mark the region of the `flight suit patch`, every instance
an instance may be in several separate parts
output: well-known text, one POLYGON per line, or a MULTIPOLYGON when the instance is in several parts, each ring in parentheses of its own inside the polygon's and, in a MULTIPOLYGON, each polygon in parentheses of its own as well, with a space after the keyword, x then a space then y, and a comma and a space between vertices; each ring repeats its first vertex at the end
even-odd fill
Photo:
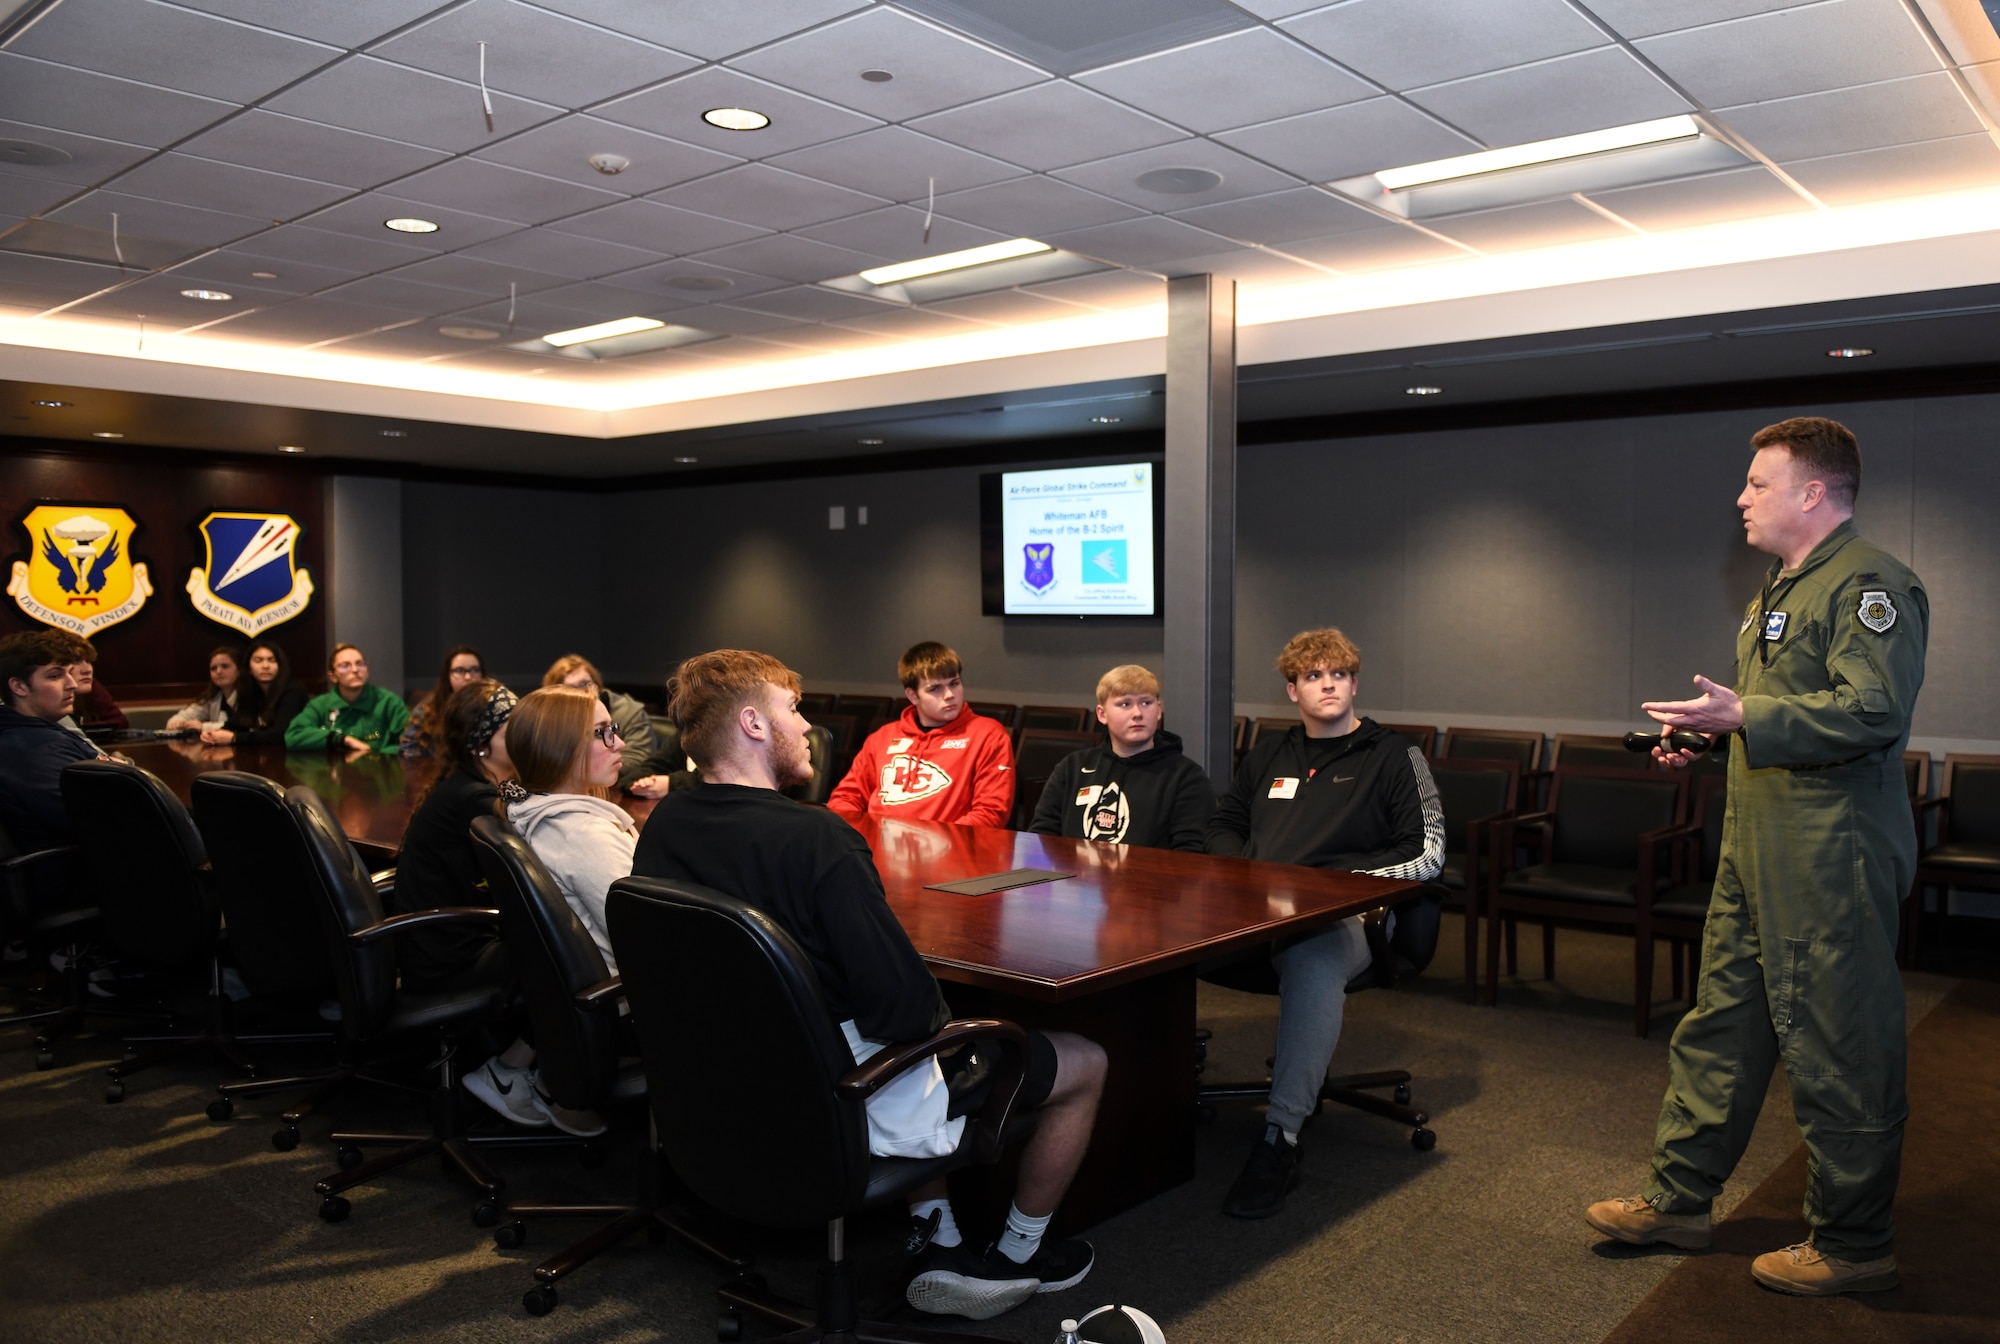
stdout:
POLYGON ((1888 592, 1880 590, 1869 590, 1862 593, 1857 614, 1859 620, 1865 627, 1878 634, 1884 633, 1894 625, 1898 614, 1890 600, 1888 592))
POLYGON ((1788 613, 1781 611, 1774 611, 1766 613, 1763 637, 1766 641, 1775 642, 1782 638, 1788 619, 1788 613))

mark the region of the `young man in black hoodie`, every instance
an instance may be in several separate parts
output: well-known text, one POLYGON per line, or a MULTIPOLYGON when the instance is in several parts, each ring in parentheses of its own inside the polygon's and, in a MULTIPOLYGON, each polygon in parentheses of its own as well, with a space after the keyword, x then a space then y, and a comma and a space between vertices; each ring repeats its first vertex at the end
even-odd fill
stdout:
MULTIPOLYGON (((1441 871, 1445 830, 1438 795, 1419 747, 1355 712, 1361 654, 1337 628, 1297 634, 1282 650, 1276 664, 1303 722, 1277 737, 1264 739, 1245 757, 1205 834, 1209 853, 1428 881, 1441 871)), ((1224 1213, 1245 1219, 1277 1214, 1297 1177, 1299 1129, 1317 1109, 1319 1089, 1338 1040, 1347 983, 1369 966, 1369 952, 1358 916, 1276 946, 1271 955, 1280 980, 1280 1017, 1266 1130, 1224 1203, 1224 1213)))
POLYGON ((69 843, 74 839, 64 808, 59 785, 61 770, 72 761, 99 759, 104 755, 85 736, 62 725, 77 700, 77 682, 69 667, 91 649, 85 640, 63 631, 47 629, 10 635, 0 640, 0 777, 0 823, 24 853, 69 843))
POLYGON ((1159 678, 1140 665, 1122 665, 1104 674, 1097 687, 1097 720, 1106 726, 1108 744, 1086 748, 1061 760, 1047 781, 1029 828, 1036 833, 1201 853, 1215 802, 1205 772, 1182 754, 1180 738, 1160 728, 1163 711, 1159 678))

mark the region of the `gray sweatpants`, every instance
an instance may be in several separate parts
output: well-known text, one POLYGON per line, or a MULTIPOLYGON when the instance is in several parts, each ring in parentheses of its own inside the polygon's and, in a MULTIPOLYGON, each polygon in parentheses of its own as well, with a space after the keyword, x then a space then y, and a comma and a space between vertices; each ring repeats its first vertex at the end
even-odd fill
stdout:
POLYGON ((1360 917, 1340 921, 1305 940, 1286 947, 1272 958, 1280 983, 1280 1016, 1267 1119, 1288 1132, 1296 1132, 1317 1109, 1319 1092, 1339 1038, 1348 983, 1369 965, 1369 952, 1360 917))

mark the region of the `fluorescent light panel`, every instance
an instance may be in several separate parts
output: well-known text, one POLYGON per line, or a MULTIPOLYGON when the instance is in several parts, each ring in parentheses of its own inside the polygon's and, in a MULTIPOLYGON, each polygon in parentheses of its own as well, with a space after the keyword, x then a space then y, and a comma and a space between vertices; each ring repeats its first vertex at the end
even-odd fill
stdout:
POLYGON ((859 276, 873 285, 882 286, 924 276, 1050 251, 1050 245, 1030 239, 1014 239, 1001 242, 892 265, 860 271, 859 276))
POLYGON ((655 329, 665 325, 661 320, 630 317, 545 335, 541 339, 549 345, 559 348, 655 329))
POLYGON ((1623 149, 1699 137, 1702 128, 1690 115, 1677 116, 1460 156, 1378 172, 1373 175, 1384 188, 1394 191, 1440 182, 1623 149))

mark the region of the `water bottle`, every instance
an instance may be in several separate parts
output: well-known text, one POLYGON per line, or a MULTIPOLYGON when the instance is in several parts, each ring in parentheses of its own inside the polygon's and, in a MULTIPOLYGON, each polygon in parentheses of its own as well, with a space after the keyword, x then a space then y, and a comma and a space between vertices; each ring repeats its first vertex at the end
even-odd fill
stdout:
POLYGON ((1064 1319, 1060 1325, 1060 1334, 1055 1344, 1082 1344, 1078 1333, 1079 1327, 1079 1322, 1073 1319, 1064 1319))

